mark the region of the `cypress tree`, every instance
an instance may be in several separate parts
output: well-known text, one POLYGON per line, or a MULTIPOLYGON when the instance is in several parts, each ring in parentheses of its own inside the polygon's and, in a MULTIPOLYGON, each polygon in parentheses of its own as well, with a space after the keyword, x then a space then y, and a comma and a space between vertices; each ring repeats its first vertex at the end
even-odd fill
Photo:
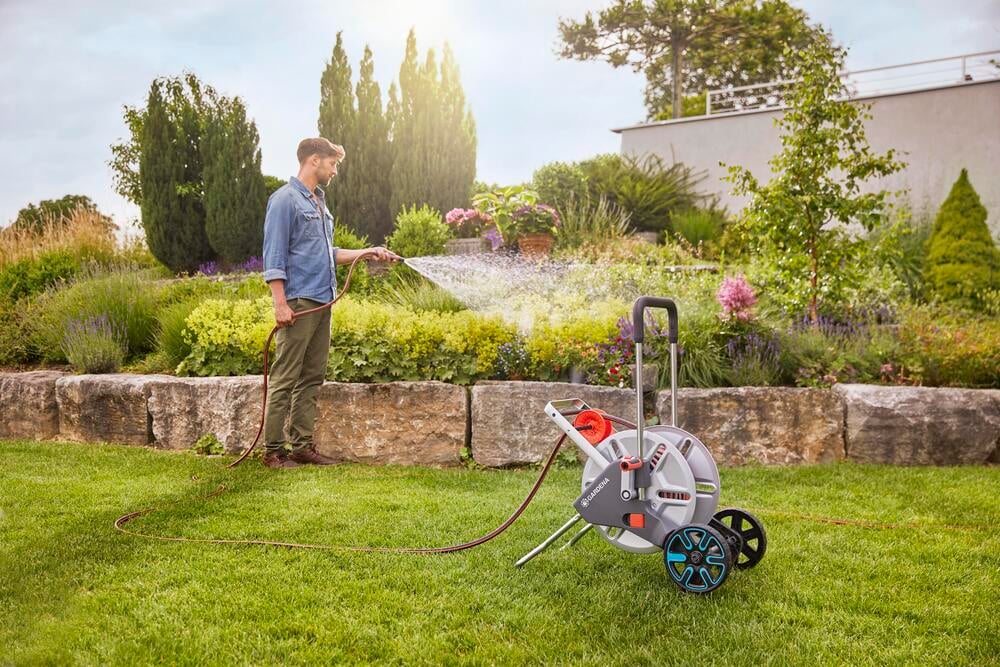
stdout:
POLYGON ((357 110, 354 135, 355 142, 347 186, 352 203, 354 230, 376 243, 381 243, 392 230, 393 220, 390 209, 391 186, 390 177, 392 162, 386 118, 383 114, 380 87, 374 79, 374 65, 372 52, 366 44, 360 67, 360 77, 356 88, 357 110))
POLYGON ((392 144, 393 162, 390 179, 392 193, 390 203, 390 211, 394 216, 406 206, 416 204, 420 195, 416 192, 422 170, 426 175, 427 169, 421 170, 421 156, 418 152, 419 148, 417 144, 418 134, 416 124, 417 102, 420 92, 420 75, 417 62, 417 50, 415 32, 412 28, 408 34, 404 59, 399 71, 399 98, 396 102, 390 97, 390 115, 392 119, 392 144))
POLYGON ((201 263, 212 258, 213 254, 204 231, 204 211, 200 204, 198 190, 191 187, 192 169, 200 169, 200 161, 191 157, 191 146, 197 147, 198 131, 191 121, 194 116, 192 101, 184 94, 182 82, 175 80, 155 80, 151 86, 142 128, 141 151, 139 159, 139 180, 142 194, 141 207, 142 222, 150 252, 161 262, 175 272, 192 271, 201 263), (171 99, 167 101, 160 87, 166 87, 171 99))
POLYGON ((968 178, 967 170, 963 169, 938 213, 928 243, 928 250, 925 267, 925 278, 929 294, 945 301, 957 301, 973 307, 979 304, 978 294, 985 290, 1000 288, 1000 256, 986 223, 987 212, 968 178))
POLYGON ((454 56, 449 46, 445 44, 440 69, 433 50, 428 50, 424 63, 418 66, 415 33, 411 30, 408 36, 406 54, 399 73, 399 101, 395 101, 390 90, 390 112, 393 152, 391 212, 395 213, 408 206, 426 203, 439 211, 468 204, 475 176, 476 137, 474 120, 466 102, 454 56))
POLYGON ((475 123, 471 110, 467 106, 464 91, 461 85, 458 66, 451 48, 445 43, 441 68, 441 89, 439 97, 443 105, 444 123, 445 128, 442 146, 445 153, 445 170, 446 176, 442 188, 439 210, 447 210, 455 206, 464 206, 470 198, 476 173, 476 154, 477 144, 475 123))
POLYGON ((355 224, 353 207, 354 205, 348 185, 355 146, 354 133, 355 115, 354 98, 351 81, 352 72, 343 45, 342 32, 338 32, 331 59, 327 64, 321 78, 318 129, 320 135, 345 148, 347 156, 338 169, 338 174, 325 189, 328 207, 341 221, 350 226, 355 224))
POLYGON ((267 192, 260 165, 261 161, 258 133, 255 124, 247 119, 245 106, 238 97, 231 99, 220 99, 212 113, 207 116, 202 140, 205 223, 206 235, 214 251, 225 261, 235 263, 260 254, 263 243, 263 217, 266 204, 267 192))

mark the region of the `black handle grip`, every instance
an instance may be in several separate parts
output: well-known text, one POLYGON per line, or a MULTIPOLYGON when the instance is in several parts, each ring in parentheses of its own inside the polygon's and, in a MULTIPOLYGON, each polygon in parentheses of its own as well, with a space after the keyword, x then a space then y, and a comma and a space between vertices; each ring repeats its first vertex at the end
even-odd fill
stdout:
POLYGON ((669 334, 669 342, 675 345, 678 341, 678 318, 676 304, 670 298, 647 296, 640 296, 634 304, 632 315, 634 327, 634 343, 644 343, 644 312, 646 308, 664 308, 668 311, 669 334))

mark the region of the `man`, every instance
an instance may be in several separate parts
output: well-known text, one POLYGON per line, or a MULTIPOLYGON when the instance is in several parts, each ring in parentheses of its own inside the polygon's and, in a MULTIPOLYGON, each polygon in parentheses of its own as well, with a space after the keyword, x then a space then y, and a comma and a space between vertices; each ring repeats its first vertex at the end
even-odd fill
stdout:
POLYGON ((323 138, 308 138, 299 143, 297 154, 300 166, 298 175, 272 194, 268 202, 264 226, 263 275, 271 290, 276 322, 280 328, 276 336, 276 355, 270 372, 264 431, 265 448, 264 465, 271 468, 292 468, 304 463, 326 465, 336 462, 316 452, 312 441, 319 388, 324 380, 331 339, 331 316, 329 308, 297 319, 292 314, 331 302, 337 290, 335 265, 350 263, 361 255, 385 262, 402 259, 380 246, 359 250, 338 249, 333 246, 333 218, 326 205, 323 189, 337 173, 338 163, 345 158, 345 149, 323 138), (286 417, 289 423, 287 441, 284 432, 286 417))

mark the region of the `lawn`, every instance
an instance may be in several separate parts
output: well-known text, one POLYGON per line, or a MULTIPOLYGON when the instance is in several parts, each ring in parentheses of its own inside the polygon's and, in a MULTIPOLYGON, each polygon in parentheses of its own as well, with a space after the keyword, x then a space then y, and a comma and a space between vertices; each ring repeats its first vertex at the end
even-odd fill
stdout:
POLYGON ((523 497, 538 470, 496 471, 355 466, 269 471, 254 463, 226 472, 219 459, 117 446, 5 442, 0 451, 0 664, 212 664, 216 663, 575 664, 982 664, 996 661, 1000 645, 1000 467, 900 468, 842 464, 780 468, 749 467, 723 470, 723 504, 749 507, 764 520, 769 536, 768 555, 756 569, 735 574, 709 597, 683 594, 667 579, 661 556, 625 554, 590 534, 570 551, 550 550, 519 571, 511 564, 569 517, 581 471, 573 467, 555 469, 524 516, 504 535, 480 548, 444 556, 391 555, 173 543, 140 539, 114 531, 112 521, 127 510, 180 501, 129 526, 161 535, 248 537, 354 545, 439 545, 472 538, 496 526, 523 497), (898 525, 890 528, 837 525, 804 519, 802 513, 898 525), (191 500, 222 480, 230 490, 204 504, 191 500))

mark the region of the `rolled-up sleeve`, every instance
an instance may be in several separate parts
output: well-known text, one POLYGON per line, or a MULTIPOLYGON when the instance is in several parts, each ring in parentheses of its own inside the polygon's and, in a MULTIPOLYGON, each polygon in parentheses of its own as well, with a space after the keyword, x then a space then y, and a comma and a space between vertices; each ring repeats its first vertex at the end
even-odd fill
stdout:
POLYGON ((269 199, 267 207, 264 225, 263 260, 263 278, 266 283, 278 279, 287 281, 287 264, 290 230, 294 212, 293 206, 288 197, 279 194, 269 199))

